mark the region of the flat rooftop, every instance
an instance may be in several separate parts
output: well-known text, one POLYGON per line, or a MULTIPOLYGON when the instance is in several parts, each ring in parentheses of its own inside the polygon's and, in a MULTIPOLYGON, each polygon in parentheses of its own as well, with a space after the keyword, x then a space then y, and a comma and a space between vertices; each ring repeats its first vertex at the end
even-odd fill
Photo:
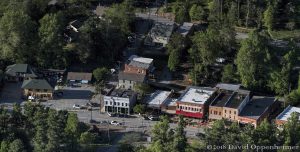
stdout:
POLYGON ((244 90, 239 90, 239 91, 234 93, 230 100, 226 103, 225 107, 234 108, 238 108, 242 102, 246 97, 247 96, 250 94, 250 91, 244 90))
POLYGON ((127 64, 132 66, 137 67, 148 69, 151 65, 153 61, 153 59, 149 58, 140 57, 136 55, 132 55, 132 57, 131 55, 127 61, 127 64))
POLYGON ((239 90, 240 86, 240 84, 234 84, 222 83, 218 83, 216 86, 216 88, 224 90, 236 91, 239 90))
POLYGON ((186 90, 179 98, 177 101, 182 102, 192 103, 199 104, 204 104, 212 95, 216 90, 212 88, 206 87, 196 87, 192 86, 187 89, 186 90))
POLYGON ((225 105, 230 98, 234 95, 234 92, 233 91, 225 90, 221 90, 219 94, 217 96, 213 101, 211 104, 211 106, 215 106, 220 107, 226 106, 225 105))
POLYGON ((146 103, 147 103, 149 107, 155 107, 159 108, 161 104, 163 104, 164 101, 168 98, 171 93, 170 91, 164 91, 158 90, 156 91, 150 95, 146 101, 146 103))
POLYGON ((276 102, 275 98, 273 97, 254 96, 253 96, 252 100, 246 105, 240 114, 240 116, 245 117, 247 117, 253 119, 259 119, 262 114, 273 104, 276 102))
POLYGON ((183 25, 182 25, 178 28, 177 32, 183 35, 184 36, 185 36, 189 33, 192 28, 194 24, 193 23, 185 22, 184 21, 183 25))
MULTIPOLYGON (((276 119, 279 120, 287 121, 288 119, 289 118, 290 118, 292 113, 295 112, 300 114, 300 107, 294 107, 290 106, 286 108, 283 112, 278 115, 276 119)), ((299 119, 300 121, 300 116, 299 119)))
POLYGON ((134 95, 134 91, 130 90, 120 89, 115 89, 113 90, 105 96, 118 97, 129 98, 134 95))
POLYGON ((173 98, 167 98, 163 103, 163 105, 168 106, 176 106, 176 103, 177 99, 173 98))

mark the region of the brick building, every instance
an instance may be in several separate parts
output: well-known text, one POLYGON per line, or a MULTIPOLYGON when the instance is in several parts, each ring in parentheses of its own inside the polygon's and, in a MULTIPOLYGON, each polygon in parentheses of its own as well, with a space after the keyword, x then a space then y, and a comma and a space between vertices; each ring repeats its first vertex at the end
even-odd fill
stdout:
POLYGON ((184 93, 180 96, 176 102, 177 105, 176 110, 176 114, 186 116, 186 117, 199 118, 203 119, 206 115, 208 110, 208 107, 210 103, 214 98, 216 94, 216 89, 207 87, 198 87, 192 86, 188 88, 187 88, 184 93))

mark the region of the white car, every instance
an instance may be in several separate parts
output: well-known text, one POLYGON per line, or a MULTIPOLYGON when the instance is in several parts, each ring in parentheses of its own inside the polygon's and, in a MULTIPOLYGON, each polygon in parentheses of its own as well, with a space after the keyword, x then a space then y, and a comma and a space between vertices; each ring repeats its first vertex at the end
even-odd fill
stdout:
POLYGON ((117 126, 121 124, 116 121, 111 121, 110 124, 113 125, 117 126))
POLYGON ((79 105, 75 104, 73 105, 73 109, 81 109, 81 107, 79 105))

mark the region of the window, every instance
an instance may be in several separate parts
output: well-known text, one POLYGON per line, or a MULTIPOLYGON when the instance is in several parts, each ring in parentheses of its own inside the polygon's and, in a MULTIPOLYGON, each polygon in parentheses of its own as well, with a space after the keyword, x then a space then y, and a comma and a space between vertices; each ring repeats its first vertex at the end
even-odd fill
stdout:
POLYGON ((202 109, 199 109, 199 112, 202 112, 202 109))
POLYGON ((131 84, 132 82, 130 79, 129 83, 131 84))
POLYGON ((119 106, 120 104, 118 101, 117 105, 119 106))
POLYGON ((236 111, 234 111, 234 114, 236 114, 236 111))
POLYGON ((116 102, 114 102, 114 105, 116 105, 116 102))
POLYGON ((105 103, 107 106, 108 102, 108 101, 106 101, 105 103))
POLYGON ((211 109, 211 113, 212 115, 212 111, 211 109))
POLYGON ((226 114, 226 109, 225 112, 226 114))
POLYGON ((231 114, 231 111, 229 111, 229 114, 231 114))
POLYGON ((110 105, 112 105, 112 102, 110 102, 110 105))
POLYGON ((221 115, 221 112, 219 112, 219 115, 221 115))
POLYGON ((122 103, 122 106, 124 106, 124 103, 122 103))
POLYGON ((123 80, 123 83, 125 83, 125 80, 123 80))
POLYGON ((128 103, 125 103, 126 108, 128 105, 128 103))

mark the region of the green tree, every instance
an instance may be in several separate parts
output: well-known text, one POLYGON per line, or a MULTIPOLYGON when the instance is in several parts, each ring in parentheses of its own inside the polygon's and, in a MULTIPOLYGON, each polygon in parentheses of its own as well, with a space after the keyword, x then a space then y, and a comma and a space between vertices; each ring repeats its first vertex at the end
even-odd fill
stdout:
POLYGON ((70 113, 68 114, 67 123, 65 129, 66 134, 67 138, 67 144, 68 142, 67 148, 68 150, 73 151, 78 151, 78 142, 80 138, 80 134, 81 134, 79 126, 79 121, 76 113, 70 113))
POLYGON ((34 115, 33 123, 35 127, 35 134, 32 140, 34 151, 35 152, 43 152, 45 150, 47 142, 48 142, 47 136, 46 134, 48 125, 46 121, 48 114, 47 116, 47 111, 42 108, 43 107, 38 107, 34 115))
POLYGON ((145 96, 144 95, 152 92, 152 88, 147 84, 141 83, 137 83, 139 84, 135 84, 134 87, 134 91, 136 91, 139 95, 141 97, 145 96))
POLYGON ((133 111, 136 113, 141 114, 145 113, 146 107, 145 109, 145 105, 141 104, 138 104, 134 106, 133 111))
POLYGON ((130 31, 130 26, 133 22, 135 16, 134 14, 134 10, 132 6, 128 0, 127 0, 120 4, 113 4, 113 6, 108 9, 105 13, 105 17, 109 20, 111 25, 119 26, 122 32, 129 34, 131 30, 130 31))
POLYGON ((297 55, 295 50, 293 49, 284 55, 280 63, 282 67, 278 70, 273 70, 275 71, 271 73, 271 78, 268 85, 275 93, 281 96, 287 95, 289 92, 291 83, 292 71, 293 67, 294 67, 297 60, 297 55))
POLYGON ((206 129, 205 132, 205 140, 207 143, 205 144, 212 145, 223 145, 224 143, 223 138, 222 138, 226 133, 225 124, 224 120, 218 120, 214 122, 211 129, 206 129))
POLYGON ((49 152, 56 151, 60 151, 64 149, 63 144, 66 141, 65 137, 66 138, 64 130, 65 126, 64 126, 66 122, 65 123, 64 117, 62 112, 57 112, 54 110, 49 110, 47 121, 48 125, 47 135, 48 141, 45 151, 49 152))
POLYGON ((185 41, 181 34, 177 33, 176 33, 174 34, 173 34, 168 44, 167 45, 167 50, 169 54, 168 65, 168 66, 171 71, 175 71, 176 67, 179 65, 182 52, 185 46, 185 41))
POLYGON ((23 142, 19 139, 17 139, 13 141, 9 144, 9 150, 7 151, 12 152, 26 152, 23 142))
POLYGON ((0 53, 1 59, 8 60, 15 62, 22 63, 33 63, 32 55, 35 54, 36 48, 34 45, 36 42, 36 31, 35 24, 30 18, 30 17, 23 12, 18 10, 14 11, 12 10, 4 13, 4 14, 0 20, 0 53))
POLYGON ((249 33, 249 38, 246 39, 242 41, 242 43, 241 47, 238 52, 236 60, 237 68, 238 73, 241 79, 242 85, 248 88, 258 88, 262 89, 265 86, 268 74, 268 65, 270 58, 270 56, 268 52, 268 47, 266 46, 267 42, 266 38, 262 36, 256 31, 249 33))
POLYGON ((169 121, 169 120, 167 116, 161 116, 159 122, 155 124, 153 128, 152 129, 152 137, 153 141, 152 143, 147 149, 152 152, 152 151, 159 152, 168 152, 173 150, 172 143, 174 134, 173 131, 170 130, 169 121))
POLYGON ((98 68, 93 71, 93 75, 97 82, 104 81, 108 79, 109 75, 109 70, 107 68, 103 67, 102 68, 98 68))
POLYGON ((236 73, 234 67, 232 64, 228 64, 224 66, 224 69, 222 75, 222 79, 221 77, 222 82, 229 83, 236 82, 236 76, 237 78, 236 73))
POLYGON ((80 143, 83 144, 91 144, 95 142, 96 138, 97 137, 93 134, 89 132, 83 132, 80 136, 80 143))
POLYGON ((264 15, 264 26, 267 27, 269 34, 271 34, 272 29, 273 31, 274 24, 275 10, 276 4, 273 4, 271 1, 270 3, 269 1, 268 6, 263 15, 264 15))
POLYGON ((63 31, 65 26, 64 21, 64 17, 63 15, 60 11, 59 13, 53 14, 47 14, 39 21, 40 25, 38 32, 40 40, 40 48, 39 53, 37 57, 38 64, 42 67, 51 67, 55 68, 60 67, 65 67, 66 65, 66 61, 64 57, 64 54, 62 46, 63 46, 63 31))
POLYGON ((253 135, 253 139, 255 144, 258 145, 262 145, 260 146, 267 145, 271 145, 277 142, 276 135, 274 134, 277 130, 276 126, 274 124, 270 124, 266 119, 254 130, 253 135))
POLYGON ((195 4, 194 3, 190 9, 189 14, 192 21, 206 21, 207 15, 206 11, 202 6, 195 4))
POLYGON ((220 50, 221 46, 219 45, 218 34, 219 33, 217 30, 210 28, 205 32, 198 32, 194 35, 192 39, 193 43, 195 46, 195 53, 199 53, 200 58, 200 62, 204 65, 208 65, 214 63, 215 63, 216 58, 221 54, 220 50))
POLYGON ((186 138, 184 129, 186 125, 186 124, 182 115, 179 116, 179 121, 178 126, 175 131, 175 133, 173 141, 174 151, 177 152, 185 152, 185 151, 187 148, 188 147, 187 138, 186 138))
POLYGON ((282 133, 283 133, 284 141, 283 145, 286 146, 296 146, 300 144, 300 129, 299 114, 296 113, 292 113, 291 117, 289 118, 287 123, 285 124, 284 125, 282 133))
POLYGON ((0 152, 10 152, 8 151, 9 149, 9 142, 5 140, 2 140, 1 143, 0 148, 0 152))

